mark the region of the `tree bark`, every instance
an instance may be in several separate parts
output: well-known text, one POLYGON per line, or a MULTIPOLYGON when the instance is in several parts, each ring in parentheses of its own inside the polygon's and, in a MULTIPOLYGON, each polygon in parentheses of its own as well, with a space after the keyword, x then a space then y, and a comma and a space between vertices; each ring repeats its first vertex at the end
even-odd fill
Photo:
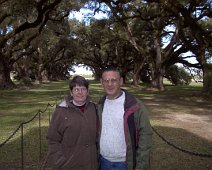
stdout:
POLYGON ((212 96, 212 64, 207 64, 203 65, 203 92, 210 96, 212 96))
POLYGON ((140 63, 139 61, 139 63, 135 63, 134 71, 132 84, 135 86, 138 86, 140 81, 140 73, 143 67, 144 61, 140 63))
POLYGON ((152 71, 152 79, 151 84, 153 88, 157 88, 157 89, 162 91, 166 88, 164 88, 163 79, 164 70, 161 66, 162 61, 161 50, 159 42, 160 41, 156 38, 155 37, 154 43, 156 47, 156 59, 155 66, 154 68, 152 64, 150 68, 152 71))
POLYGON ((11 70, 9 64, 6 62, 1 58, 0 59, 0 89, 6 89, 13 88, 15 85, 12 81, 10 77, 10 74, 11 70))

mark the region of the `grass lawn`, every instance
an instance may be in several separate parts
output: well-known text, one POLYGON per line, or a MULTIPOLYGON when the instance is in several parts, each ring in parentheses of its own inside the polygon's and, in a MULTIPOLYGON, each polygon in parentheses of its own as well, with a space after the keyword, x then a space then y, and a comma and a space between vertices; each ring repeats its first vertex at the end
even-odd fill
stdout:
MULTIPOLYGON (((212 118, 212 100, 201 94, 201 84, 194 83, 189 86, 172 86, 169 84, 166 85, 166 91, 161 92, 148 88, 142 86, 134 87, 128 84, 123 87, 131 92, 143 101, 150 111, 149 115, 152 126, 166 139, 177 146, 190 151, 199 153, 212 154, 212 126, 211 122, 212 118)), ((37 85, 29 89, 19 89, 0 91, 0 122, 1 126, 0 131, 0 144, 6 140, 17 128, 21 122, 25 122, 32 118, 39 110, 44 110, 48 103, 53 104, 62 100, 64 96, 68 93, 68 81, 59 81, 37 85)), ((212 170, 212 159, 191 155, 177 150, 163 141, 154 132, 153 139, 153 147, 151 157, 151 170, 212 170)), ((38 116, 31 122, 24 125, 24 169, 38 169, 39 162, 43 160, 46 154, 47 146, 45 137, 48 128, 49 116, 53 111, 55 107, 49 107, 46 112, 41 114, 41 132, 38 128, 38 116), (42 137, 40 142, 39 139, 40 133, 42 137), (41 143, 41 151, 38 143, 41 143)), ((21 150, 20 129, 14 135, 4 146, 0 148, 0 169, 21 169, 21 150)), ((101 85, 97 82, 91 80, 90 85, 90 93, 93 100, 98 101, 99 97, 103 94, 101 85)))

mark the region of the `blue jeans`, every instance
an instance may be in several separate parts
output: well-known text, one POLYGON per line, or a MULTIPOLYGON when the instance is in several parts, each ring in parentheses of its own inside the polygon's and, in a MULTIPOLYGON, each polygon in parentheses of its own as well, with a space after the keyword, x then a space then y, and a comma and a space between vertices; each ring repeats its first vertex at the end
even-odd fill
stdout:
POLYGON ((126 163, 124 162, 110 162, 110 161, 106 159, 101 156, 100 157, 100 170, 127 170, 126 163))

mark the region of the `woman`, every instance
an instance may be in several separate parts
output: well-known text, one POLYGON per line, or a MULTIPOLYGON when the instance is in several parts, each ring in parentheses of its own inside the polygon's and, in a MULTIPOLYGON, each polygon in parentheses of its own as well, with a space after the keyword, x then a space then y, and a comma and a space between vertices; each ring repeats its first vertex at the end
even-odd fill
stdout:
POLYGON ((75 76, 70 82, 69 86, 70 90, 70 96, 66 97, 64 101, 57 106, 52 118, 48 131, 47 137, 48 141, 48 146, 49 154, 51 161, 52 169, 59 170, 98 170, 97 155, 96 143, 97 125, 97 121, 95 105, 90 100, 88 96, 89 91, 88 90, 89 84, 87 80, 81 76, 75 76))

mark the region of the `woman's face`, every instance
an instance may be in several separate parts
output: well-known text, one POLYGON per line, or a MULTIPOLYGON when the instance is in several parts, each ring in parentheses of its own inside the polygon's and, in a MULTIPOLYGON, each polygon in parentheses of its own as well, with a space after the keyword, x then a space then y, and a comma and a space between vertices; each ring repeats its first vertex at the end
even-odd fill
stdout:
POLYGON ((85 86, 81 86, 77 85, 70 91, 72 92, 70 92, 73 97, 74 102, 75 102, 80 105, 81 104, 85 103, 86 102, 86 98, 87 98, 89 92, 87 88, 85 86))

